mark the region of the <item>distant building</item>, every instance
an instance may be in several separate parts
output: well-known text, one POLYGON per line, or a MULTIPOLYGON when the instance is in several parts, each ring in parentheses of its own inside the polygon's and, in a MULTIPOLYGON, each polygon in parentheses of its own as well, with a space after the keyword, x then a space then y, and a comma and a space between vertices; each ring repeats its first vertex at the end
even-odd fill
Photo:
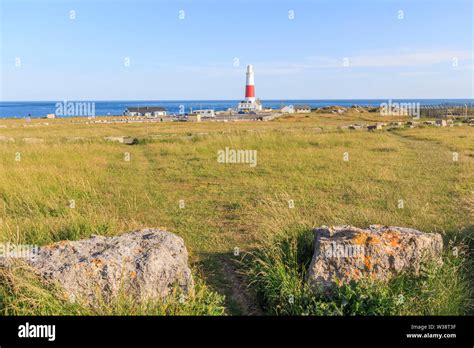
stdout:
POLYGON ((238 105, 238 111, 246 112, 250 112, 261 111, 262 109, 262 105, 259 99, 257 99, 253 101, 245 100, 241 101, 238 105))
POLYGON ((131 116, 142 116, 151 117, 166 116, 167 112, 165 108, 161 107, 143 106, 145 107, 129 107, 125 110, 124 115, 131 116))
POLYGON ((200 117, 207 118, 213 118, 217 115, 215 115, 215 111, 212 109, 204 109, 200 110, 193 110, 192 114, 198 114, 202 116, 200 117))
POLYGON ((298 113, 310 113, 311 111, 311 107, 307 105, 295 105, 294 108, 295 112, 298 113))
POLYGON ((295 111, 295 109, 293 105, 288 105, 290 106, 285 106, 280 109, 281 113, 294 113, 295 111))

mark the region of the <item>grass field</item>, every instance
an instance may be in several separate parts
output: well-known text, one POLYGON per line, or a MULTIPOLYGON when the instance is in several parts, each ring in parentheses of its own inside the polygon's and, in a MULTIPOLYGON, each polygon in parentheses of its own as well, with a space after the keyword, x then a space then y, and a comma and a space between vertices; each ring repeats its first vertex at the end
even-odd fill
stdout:
MULTIPOLYGON (((208 298, 216 310, 184 311, 185 314, 219 314, 221 305, 227 314, 305 314, 307 308, 297 311, 275 310, 282 302, 260 287, 270 286, 270 282, 255 285, 251 278, 260 272, 245 262, 255 256, 276 267, 279 261, 262 255, 262 247, 277 239, 297 237, 314 226, 348 224, 364 227, 370 224, 382 224, 412 227, 422 231, 443 233, 449 268, 434 271, 437 275, 429 281, 432 296, 413 291, 413 305, 393 312, 397 314, 433 314, 436 306, 444 308, 443 314, 461 314, 469 312, 472 278, 469 251, 472 247, 474 207, 474 128, 466 126, 452 127, 424 127, 375 132, 340 130, 339 126, 359 122, 377 122, 382 117, 368 113, 347 115, 319 114, 290 116, 269 122, 120 124, 99 124, 73 123, 68 120, 48 120, 49 126, 39 125, 46 120, 33 120, 27 124, 19 120, 1 120, 0 135, 15 138, 15 143, 0 143, 0 242, 43 245, 64 239, 77 240, 94 234, 113 235, 144 227, 162 227, 184 238, 196 276, 201 279, 206 293, 200 301, 206 302, 208 298), (227 148, 257 150, 258 165, 254 168, 246 164, 221 164, 216 160, 218 151, 227 148), (102 138, 116 135, 127 135, 139 138, 139 144, 131 146, 108 142, 102 138), (449 253, 450 246, 464 243, 462 260, 453 260, 449 253), (433 310, 422 310, 415 302, 427 296, 425 304, 433 310), (22 138, 42 138, 44 143, 26 144, 22 138), (453 161, 453 152, 458 153, 458 161, 453 161), (180 209, 179 200, 184 200, 185 207, 180 209), (294 208, 289 208, 288 200, 294 201, 294 208), (125 153, 130 153, 130 161, 125 160, 125 153), (76 207, 69 208, 72 199, 76 207)), ((18 301, 35 302, 41 290, 24 293, 21 286, 15 287, 15 276, 9 276, 11 282, 0 284, 0 308, 4 314, 25 314, 18 301)), ((411 280, 398 280, 384 290, 417 288, 411 280)), ((85 313, 58 303, 53 313, 85 313)), ((40 305, 29 307, 28 314, 52 313, 40 305)), ((130 309, 125 305, 114 314, 143 313, 143 309, 130 309)), ((322 311, 308 311, 315 314, 351 314, 359 311, 322 311)), ((373 297, 385 300, 382 287, 378 287, 373 297)), ((182 312, 159 310, 152 313, 178 314, 182 312)), ((391 294, 380 307, 390 306, 391 294)), ((357 304, 357 288, 351 296, 357 304)), ((375 310, 374 314, 393 313, 375 310)), ((383 117, 385 122, 398 118, 383 117)))

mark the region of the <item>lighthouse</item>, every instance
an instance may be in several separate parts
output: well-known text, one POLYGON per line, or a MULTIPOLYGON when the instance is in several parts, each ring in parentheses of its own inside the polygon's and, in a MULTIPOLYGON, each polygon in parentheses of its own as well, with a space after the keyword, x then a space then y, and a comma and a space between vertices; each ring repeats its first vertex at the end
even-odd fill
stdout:
POLYGON ((255 94, 254 77, 254 73, 252 64, 247 66, 246 81, 245 100, 249 102, 255 102, 255 94))
POLYGON ((252 64, 247 66, 246 76, 245 99, 239 103, 238 108, 239 112, 246 112, 257 111, 262 110, 262 106, 259 100, 255 96, 255 91, 254 72, 252 64))

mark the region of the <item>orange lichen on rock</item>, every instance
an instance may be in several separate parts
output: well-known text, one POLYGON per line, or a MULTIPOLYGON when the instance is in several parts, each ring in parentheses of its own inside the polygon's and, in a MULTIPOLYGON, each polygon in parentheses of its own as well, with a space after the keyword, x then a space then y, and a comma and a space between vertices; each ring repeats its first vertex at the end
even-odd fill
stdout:
POLYGON ((391 241, 390 245, 393 247, 399 247, 400 245, 400 237, 398 235, 394 235, 391 241))
POLYGON ((353 243, 357 245, 376 245, 380 243, 381 241, 379 237, 375 235, 370 235, 366 233, 359 233, 359 234, 355 236, 352 240, 353 243))
POLYGON ((367 241, 368 235, 367 233, 361 233, 357 234, 353 239, 353 243, 357 245, 365 245, 367 241))
POLYGON ((358 269, 354 269, 353 271, 352 278, 357 280, 358 279, 361 277, 361 274, 359 270, 358 269))
POLYGON ((70 241, 64 240, 61 241, 57 242, 46 245, 45 248, 50 249, 56 250, 60 248, 60 247, 64 247, 68 245, 70 241))
POLYGON ((375 245, 379 244, 380 243, 380 239, 379 237, 374 235, 375 236, 369 236, 367 239, 366 244, 375 245))
POLYGON ((93 259, 91 260, 92 264, 93 264, 97 267, 100 267, 103 262, 99 259, 93 259))
POLYGON ((390 246, 394 248, 399 247, 400 245, 400 237, 398 233, 391 231, 390 231, 386 233, 385 232, 384 237, 385 243, 390 246))
POLYGON ((372 270, 372 264, 371 257, 367 255, 365 256, 364 257, 364 264, 367 270, 372 270))

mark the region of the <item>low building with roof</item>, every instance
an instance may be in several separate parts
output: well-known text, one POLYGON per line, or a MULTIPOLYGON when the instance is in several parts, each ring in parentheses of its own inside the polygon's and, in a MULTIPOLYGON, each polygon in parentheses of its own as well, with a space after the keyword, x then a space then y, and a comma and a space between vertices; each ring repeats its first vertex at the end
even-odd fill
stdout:
POLYGON ((258 99, 254 100, 242 100, 238 105, 238 111, 241 112, 250 112, 261 111, 262 109, 262 105, 260 100, 258 99))
POLYGON ((310 113, 311 111, 311 107, 307 105, 295 105, 294 108, 295 112, 298 113, 310 113))
POLYGON ((197 114, 201 115, 201 117, 206 118, 215 118, 216 115, 214 110, 212 109, 202 109, 200 110, 194 110, 193 109, 192 114, 196 115, 197 114))
POLYGON ((167 112, 165 108, 161 107, 149 106, 141 106, 137 107, 127 107, 124 113, 124 115, 131 116, 141 116, 150 117, 167 116, 167 112))
POLYGON ((293 105, 286 105, 288 106, 283 106, 280 110, 281 113, 289 113, 291 114, 295 112, 295 109, 293 105))

